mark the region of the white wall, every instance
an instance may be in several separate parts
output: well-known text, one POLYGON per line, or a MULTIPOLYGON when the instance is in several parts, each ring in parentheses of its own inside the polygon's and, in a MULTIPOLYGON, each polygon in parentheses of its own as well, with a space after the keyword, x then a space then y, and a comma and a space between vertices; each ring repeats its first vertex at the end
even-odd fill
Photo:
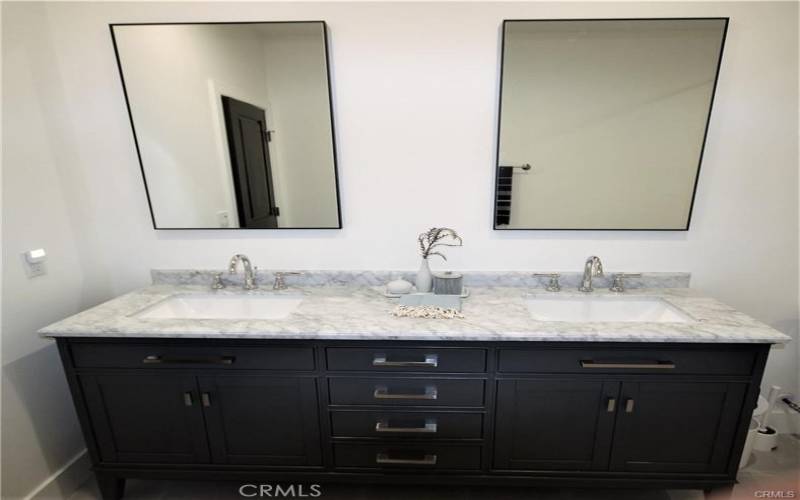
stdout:
MULTIPOLYGON (((44 484, 50 475, 81 453, 85 446, 77 422, 57 351, 52 341, 39 338, 35 333, 38 328, 110 298, 112 293, 99 234, 92 228, 93 211, 98 208, 93 196, 88 194, 84 172, 73 170, 73 166, 81 163, 81 154, 75 147, 79 141, 73 133, 71 119, 62 112, 67 96, 61 84, 58 61, 53 54, 50 33, 40 29, 34 37, 31 28, 46 23, 44 6, 31 4, 24 6, 4 3, 2 34, 3 92, 2 275, 2 499, 22 498, 44 484), (42 247, 48 252, 47 276, 26 279, 20 255, 26 250, 42 247)), ((63 486, 67 491, 85 478, 85 472, 63 486)))
MULTIPOLYGON (((450 252, 449 266, 456 269, 577 270, 590 253, 602 256, 607 270, 692 271, 694 286, 796 337, 798 298, 797 5, 792 3, 681 3, 393 4, 279 3, 129 4, 103 3, 26 5, 20 9, 46 9, 47 19, 3 18, 30 45, 31 57, 44 58, 45 65, 22 66, 15 107, 5 109, 4 123, 15 123, 18 147, 48 158, 36 163, 25 153, 3 167, 26 179, 17 188, 33 197, 17 215, 24 230, 50 238, 68 226, 81 246, 64 254, 51 252, 50 264, 72 274, 57 285, 66 288, 105 277, 115 294, 149 283, 149 268, 221 268, 235 251, 249 254, 260 267, 322 269, 417 268, 415 235, 434 224, 455 227, 465 238, 465 247, 450 252), (674 233, 618 232, 499 232, 491 230, 500 25, 503 18, 614 17, 666 17, 671 16, 732 16, 691 231, 674 233), (325 19, 329 25, 344 229, 329 231, 166 232, 152 230, 107 27, 108 22, 219 20, 298 20, 325 19), (39 179, 51 179, 68 197, 58 206, 63 217, 37 209, 39 179), (76 271, 71 262, 79 259, 83 265, 76 271)), ((797 350, 800 341, 772 354, 766 381, 797 388, 797 350)), ((55 319, 100 295, 63 296, 45 311, 55 319)), ((19 341, 41 346, 32 332, 36 311, 27 310, 19 341)), ((4 233, 5 246, 28 247, 35 243, 4 233)))

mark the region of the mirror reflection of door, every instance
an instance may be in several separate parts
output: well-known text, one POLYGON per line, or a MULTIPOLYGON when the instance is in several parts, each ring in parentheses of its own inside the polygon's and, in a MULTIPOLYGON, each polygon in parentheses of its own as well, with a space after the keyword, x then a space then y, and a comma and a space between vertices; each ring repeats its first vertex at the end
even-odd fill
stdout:
POLYGON ((275 203, 274 186, 268 146, 269 136, 264 109, 226 96, 222 96, 223 108, 228 146, 230 153, 233 183, 239 219, 241 228, 277 228, 278 208, 275 203))
POLYGON ((341 229, 328 58, 327 29, 322 21, 285 22, 112 24, 112 33, 154 229, 341 229), (278 131, 267 144, 263 135, 267 127, 278 131))

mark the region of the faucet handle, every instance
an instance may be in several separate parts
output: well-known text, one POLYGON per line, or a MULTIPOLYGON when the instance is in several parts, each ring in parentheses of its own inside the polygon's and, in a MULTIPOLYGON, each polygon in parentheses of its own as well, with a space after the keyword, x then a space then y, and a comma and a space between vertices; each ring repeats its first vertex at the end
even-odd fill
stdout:
POLYGON ((213 280, 211 285, 211 289, 217 290, 226 288, 225 287, 225 285, 222 281, 222 274, 223 273, 219 272, 218 273, 214 273, 214 275, 213 280))
POLYGON ((549 278, 549 282, 547 286, 546 285, 546 290, 552 292, 558 292, 561 290, 561 286, 559 282, 560 273, 534 273, 533 276, 536 277, 545 277, 549 278))
POLYGON ((623 278, 633 278, 640 277, 643 275, 640 273, 615 273, 612 277, 612 284, 609 290, 613 292, 620 293, 625 292, 623 278))
POLYGON ((287 286, 284 280, 285 276, 294 275, 301 275, 304 273, 293 271, 278 271, 274 273, 274 277, 273 290, 283 290, 287 288, 287 286))

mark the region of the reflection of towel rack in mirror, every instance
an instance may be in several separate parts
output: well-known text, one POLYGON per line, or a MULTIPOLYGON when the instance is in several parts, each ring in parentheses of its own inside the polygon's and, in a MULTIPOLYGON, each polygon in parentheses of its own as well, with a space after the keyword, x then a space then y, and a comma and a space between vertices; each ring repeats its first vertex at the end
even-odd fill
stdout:
POLYGON ((527 164, 517 165, 500 165, 499 168, 513 168, 511 169, 517 168, 526 171, 530 170, 532 168, 530 164, 526 163, 527 164))

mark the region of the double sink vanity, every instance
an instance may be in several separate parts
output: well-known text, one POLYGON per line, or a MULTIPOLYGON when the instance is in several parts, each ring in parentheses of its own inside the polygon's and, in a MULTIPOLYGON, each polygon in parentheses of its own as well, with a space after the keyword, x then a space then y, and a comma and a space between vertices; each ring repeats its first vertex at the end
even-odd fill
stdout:
POLYGON ((789 337, 689 288, 689 275, 654 273, 627 279, 625 292, 609 292, 610 281, 596 277, 592 293, 577 291, 586 284, 579 274, 562 275, 557 293, 548 279, 524 273, 469 273, 464 277, 471 293, 462 306, 463 319, 396 318, 390 314, 395 302, 383 295, 390 273, 313 271, 297 276, 266 275, 259 287, 244 291, 239 274, 231 280, 203 271, 153 271, 153 285, 117 298, 41 330, 56 339, 104 500, 121 498, 126 478, 229 479, 238 481, 428 483, 660 488, 727 488, 734 483, 746 432, 771 344, 787 343, 789 337))

